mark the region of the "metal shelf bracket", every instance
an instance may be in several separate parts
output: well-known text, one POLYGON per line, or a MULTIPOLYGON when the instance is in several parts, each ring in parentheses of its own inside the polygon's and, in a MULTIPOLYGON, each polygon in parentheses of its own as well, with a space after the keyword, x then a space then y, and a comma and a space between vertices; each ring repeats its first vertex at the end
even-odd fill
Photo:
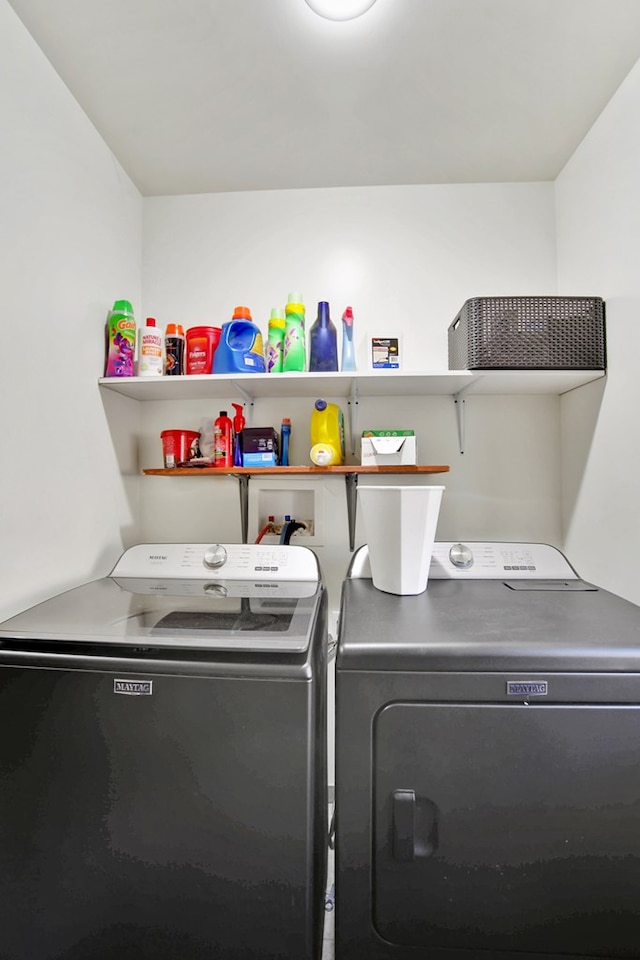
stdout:
POLYGON ((357 380, 353 380, 350 395, 348 402, 350 409, 350 428, 351 450, 352 455, 356 454, 358 419, 359 389, 357 380))
POLYGON ((459 449, 461 454, 464 454, 465 446, 465 395, 470 385, 468 385, 453 395, 453 398, 456 410, 456 415, 458 431, 459 449))

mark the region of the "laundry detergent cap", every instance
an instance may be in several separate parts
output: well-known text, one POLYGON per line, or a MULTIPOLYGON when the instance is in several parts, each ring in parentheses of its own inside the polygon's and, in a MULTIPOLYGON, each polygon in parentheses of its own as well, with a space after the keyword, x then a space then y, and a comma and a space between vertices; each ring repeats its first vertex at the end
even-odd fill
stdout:
POLYGON ((252 320, 251 312, 249 308, 245 306, 236 306, 233 315, 233 319, 243 319, 252 320))
POLYGON ((115 313, 125 313, 132 314, 133 310, 131 302, 124 300, 115 300, 112 312, 115 313))
POLYGON ((327 401, 323 399, 317 399, 315 402, 315 406, 316 410, 320 411, 324 411, 327 407, 327 401))

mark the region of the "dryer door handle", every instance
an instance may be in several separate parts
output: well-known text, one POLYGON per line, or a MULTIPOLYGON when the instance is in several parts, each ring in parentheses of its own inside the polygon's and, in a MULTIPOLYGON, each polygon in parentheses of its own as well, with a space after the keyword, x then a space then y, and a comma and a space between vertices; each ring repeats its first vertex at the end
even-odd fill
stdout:
POLYGON ((413 789, 396 789, 392 795, 392 818, 393 858, 400 861, 410 861, 431 856, 437 848, 438 830, 437 806, 427 798, 417 797, 413 789))

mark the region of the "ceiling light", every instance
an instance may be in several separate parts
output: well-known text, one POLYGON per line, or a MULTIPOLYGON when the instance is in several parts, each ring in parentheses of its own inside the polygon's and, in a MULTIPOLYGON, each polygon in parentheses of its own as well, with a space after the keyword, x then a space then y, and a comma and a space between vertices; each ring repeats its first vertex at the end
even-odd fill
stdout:
POLYGON ((364 13, 374 4, 375 0, 306 0, 309 7, 319 15, 327 19, 338 21, 342 21, 356 18, 364 13))

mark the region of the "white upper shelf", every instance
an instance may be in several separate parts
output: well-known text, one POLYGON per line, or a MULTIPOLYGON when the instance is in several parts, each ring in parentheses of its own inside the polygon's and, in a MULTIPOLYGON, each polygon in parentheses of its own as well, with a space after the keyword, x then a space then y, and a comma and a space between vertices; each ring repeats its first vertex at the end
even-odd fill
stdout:
POLYGON ((162 377, 100 378, 100 386, 139 401, 169 401, 219 398, 228 397, 232 391, 247 401, 260 398, 324 396, 338 398, 425 396, 468 395, 477 394, 492 395, 561 394, 605 376, 604 370, 548 370, 443 371, 405 372, 388 370, 364 373, 291 373, 269 374, 230 374, 162 377))

